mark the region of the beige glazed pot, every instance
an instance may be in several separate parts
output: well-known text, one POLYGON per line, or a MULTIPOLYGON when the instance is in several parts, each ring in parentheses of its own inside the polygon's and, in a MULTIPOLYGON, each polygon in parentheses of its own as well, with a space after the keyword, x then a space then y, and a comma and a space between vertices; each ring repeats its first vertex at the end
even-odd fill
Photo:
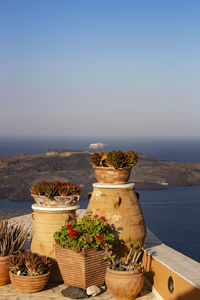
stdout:
POLYGON ((128 183, 127 182, 130 176, 130 174, 132 167, 129 168, 117 169, 110 167, 96 167, 94 166, 95 175, 98 182, 102 184, 111 184, 115 185, 128 183))
POLYGON ((137 271, 120 271, 112 270, 109 268, 107 268, 106 273, 105 279, 106 285, 109 291, 114 298, 118 300, 132 300, 136 298, 137 296, 141 291, 144 285, 144 276, 143 272, 137 271))

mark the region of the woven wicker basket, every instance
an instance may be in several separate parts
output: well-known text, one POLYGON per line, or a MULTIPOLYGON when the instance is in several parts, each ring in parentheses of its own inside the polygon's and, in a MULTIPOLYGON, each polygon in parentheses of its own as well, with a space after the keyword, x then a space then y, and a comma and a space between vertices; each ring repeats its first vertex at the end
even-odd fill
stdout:
POLYGON ((77 253, 72 250, 63 248, 57 245, 56 246, 56 257, 61 274, 66 285, 70 285, 78 287, 85 289, 92 285, 102 286, 104 283, 106 270, 107 266, 107 262, 104 261, 101 256, 104 251, 96 251, 93 249, 85 249, 77 253))

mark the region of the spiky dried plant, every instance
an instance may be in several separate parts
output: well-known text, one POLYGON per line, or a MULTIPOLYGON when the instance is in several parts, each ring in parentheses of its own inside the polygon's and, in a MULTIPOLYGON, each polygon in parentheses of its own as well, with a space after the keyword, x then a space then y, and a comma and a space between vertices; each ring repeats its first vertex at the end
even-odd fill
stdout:
POLYGON ((11 255, 18 251, 22 249, 26 241, 30 235, 29 230, 29 226, 28 228, 24 228, 23 224, 20 224, 12 222, 5 220, 1 221, 0 222, 0 256, 4 256, 11 255))

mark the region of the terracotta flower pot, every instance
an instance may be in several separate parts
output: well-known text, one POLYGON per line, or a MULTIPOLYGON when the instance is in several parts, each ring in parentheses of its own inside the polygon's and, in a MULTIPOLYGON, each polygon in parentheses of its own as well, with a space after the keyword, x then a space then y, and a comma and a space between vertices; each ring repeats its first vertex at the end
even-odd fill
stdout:
POLYGON ((0 257, 0 286, 2 286, 10 283, 9 271, 8 260, 9 256, 4 256, 6 257, 0 257))
POLYGON ((11 282, 15 288, 19 291, 23 293, 34 293, 40 291, 45 287, 48 282, 49 276, 50 276, 50 272, 47 273, 42 275, 34 276, 30 276, 16 275, 10 272, 9 273, 11 281, 11 282))
POLYGON ((121 169, 117 169, 110 167, 94 167, 95 175, 98 182, 102 184, 112 184, 116 185, 128 183, 127 182, 130 176, 130 174, 132 167, 128 168, 121 169))
POLYGON ((112 270, 109 268, 107 268, 106 273, 105 279, 106 285, 109 291, 115 299, 122 300, 131 300, 135 299, 142 289, 144 284, 144 277, 143 272, 137 271, 120 271, 112 270))
POLYGON ((63 248, 56 244, 56 257, 61 274, 66 285, 70 285, 78 287, 85 289, 92 285, 102 286, 104 283, 107 264, 102 258, 101 255, 104 251, 103 250, 97 251, 91 248, 89 249, 85 249, 78 253, 72 250, 63 248))

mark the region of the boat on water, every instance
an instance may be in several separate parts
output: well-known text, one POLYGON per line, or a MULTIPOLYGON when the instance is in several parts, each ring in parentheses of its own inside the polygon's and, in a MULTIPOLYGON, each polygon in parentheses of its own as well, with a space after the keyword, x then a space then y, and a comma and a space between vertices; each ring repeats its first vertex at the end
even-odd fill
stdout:
POLYGON ((103 143, 93 143, 89 145, 88 148, 94 149, 105 148, 107 147, 107 145, 103 143))

